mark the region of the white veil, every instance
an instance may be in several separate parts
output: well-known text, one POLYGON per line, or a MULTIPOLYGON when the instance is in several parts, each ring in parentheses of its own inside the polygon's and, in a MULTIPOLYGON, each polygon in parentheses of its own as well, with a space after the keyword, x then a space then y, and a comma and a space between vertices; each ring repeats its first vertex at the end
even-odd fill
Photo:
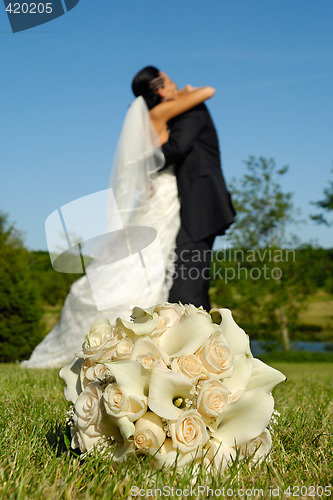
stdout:
POLYGON ((87 276, 99 311, 134 300, 145 297, 148 302, 156 289, 160 289, 166 278, 166 264, 156 229, 156 224, 152 224, 152 212, 155 212, 154 201, 155 182, 158 170, 164 165, 165 160, 159 145, 159 139, 151 122, 148 109, 143 98, 139 96, 131 105, 126 115, 119 140, 112 170, 108 200, 108 230, 98 238, 93 253, 94 261, 86 268, 87 276))
POLYGON ((133 216, 134 211, 140 210, 141 207, 146 204, 150 197, 152 186, 151 181, 160 168, 162 168, 165 162, 164 156, 159 145, 159 138, 151 122, 147 106, 142 96, 139 96, 131 105, 126 115, 118 144, 112 171, 110 185, 114 194, 124 228, 129 224, 133 216))
MULTIPOLYGON (((71 360, 75 352, 79 351, 84 337, 93 321, 103 316, 114 322, 116 317, 129 318, 133 306, 149 307, 167 300, 173 266, 172 255, 180 225, 177 183, 171 166, 158 173, 164 163, 164 157, 158 143, 158 137, 153 128, 144 98, 138 97, 129 108, 122 129, 112 170, 110 188, 102 192, 105 203, 97 204, 99 192, 71 203, 70 212, 61 207, 67 227, 70 221, 67 213, 74 214, 72 228, 76 230, 78 221, 82 228, 84 256, 88 254, 90 240, 93 250, 89 254, 94 257, 93 262, 87 261, 86 274, 74 282, 64 304, 59 322, 36 348, 28 361, 23 362, 21 366, 34 367, 60 367, 71 360), (91 220, 88 232, 86 221, 90 216, 91 220)), ((69 246, 75 249, 75 241, 71 241, 69 246)), ((58 253, 58 259, 67 252, 58 253)))

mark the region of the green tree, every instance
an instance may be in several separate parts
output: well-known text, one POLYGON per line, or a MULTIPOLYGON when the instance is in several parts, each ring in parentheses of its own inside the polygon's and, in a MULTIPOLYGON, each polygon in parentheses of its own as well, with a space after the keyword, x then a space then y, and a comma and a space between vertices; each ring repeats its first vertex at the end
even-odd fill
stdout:
MULTIPOLYGON (((323 200, 311 203, 323 211, 319 214, 311 215, 310 218, 315 221, 319 224, 324 224, 328 226, 332 225, 332 220, 330 223, 325 216, 329 212, 333 211, 333 181, 329 181, 329 186, 323 190, 324 196, 323 200)), ((332 171, 333 174, 333 168, 332 171)))
POLYGON ((30 264, 30 254, 24 247, 20 234, 8 221, 8 215, 0 212, 0 362, 11 362, 27 358, 35 346, 41 341, 43 332, 41 321, 43 311, 36 283, 32 279, 30 264))
POLYGON ((245 162, 247 169, 246 173, 240 180, 232 180, 231 189, 237 214, 236 222, 232 225, 228 236, 233 246, 241 248, 266 248, 271 245, 280 247, 284 244, 289 243, 286 239, 286 224, 295 221, 295 210, 293 205, 291 192, 283 192, 279 179, 288 172, 288 166, 277 168, 275 160, 251 156, 245 162))
POLYGON ((288 171, 288 167, 277 168, 275 160, 251 156, 245 162, 247 169, 244 176, 231 184, 231 190, 237 213, 236 221, 228 233, 228 238, 233 248, 244 250, 244 255, 241 264, 245 269, 240 277, 241 283, 237 293, 245 315, 252 315, 252 317, 271 325, 278 324, 281 332, 285 349, 289 350, 289 337, 288 322, 296 319, 299 302, 306 296, 307 288, 300 275, 297 280, 290 272, 294 263, 284 260, 282 250, 291 242, 287 232, 287 225, 293 222, 297 222, 297 212, 294 207, 292 199, 292 193, 283 191, 280 180, 288 171), (248 259, 250 252, 253 258, 248 259))

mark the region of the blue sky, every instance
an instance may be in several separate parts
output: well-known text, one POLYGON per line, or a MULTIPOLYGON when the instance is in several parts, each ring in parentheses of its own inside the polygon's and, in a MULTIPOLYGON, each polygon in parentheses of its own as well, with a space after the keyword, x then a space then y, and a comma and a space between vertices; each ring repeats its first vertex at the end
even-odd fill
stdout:
POLYGON ((277 2, 260 0, 145 1, 80 0, 79 4, 67 14, 42 26, 15 34, 11 30, 4 8, 0 4, 1 83, 0 162, 1 168, 0 209, 9 213, 11 219, 24 234, 26 245, 32 249, 46 249, 44 222, 48 215, 63 204, 107 187, 116 145, 125 113, 133 98, 130 87, 131 78, 144 65, 153 64, 165 71, 181 86, 186 84, 215 86, 216 94, 208 103, 220 140, 224 173, 227 181, 242 176, 245 170, 243 161, 250 155, 273 157, 279 166, 289 165, 289 171, 283 181, 283 189, 294 192, 294 204, 302 210, 302 216, 307 222, 295 229, 302 242, 314 242, 325 247, 332 247, 332 229, 314 225, 307 216, 315 210, 309 203, 322 198, 323 190, 332 176, 333 148, 332 134, 333 126, 333 2, 329 0, 281 0, 277 2))

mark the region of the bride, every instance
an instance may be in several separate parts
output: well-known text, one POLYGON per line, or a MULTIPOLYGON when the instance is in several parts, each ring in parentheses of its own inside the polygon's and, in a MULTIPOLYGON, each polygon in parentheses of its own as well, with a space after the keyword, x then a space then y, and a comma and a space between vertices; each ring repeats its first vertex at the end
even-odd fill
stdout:
POLYGON ((109 226, 107 235, 102 236, 92 252, 94 259, 86 269, 86 274, 73 284, 64 304, 59 322, 35 349, 29 360, 21 362, 23 367, 36 368, 58 368, 69 362, 81 347, 84 338, 93 322, 99 318, 106 317, 113 323, 117 317, 129 318, 133 306, 149 307, 166 301, 172 284, 174 254, 176 237, 180 227, 180 206, 173 167, 163 168, 164 159, 160 146, 167 141, 169 136, 168 123, 171 119, 212 97, 215 91, 212 87, 195 88, 189 85, 180 90, 168 75, 149 65, 137 73, 132 82, 132 88, 136 98, 128 110, 119 140, 111 177, 108 213, 109 226))

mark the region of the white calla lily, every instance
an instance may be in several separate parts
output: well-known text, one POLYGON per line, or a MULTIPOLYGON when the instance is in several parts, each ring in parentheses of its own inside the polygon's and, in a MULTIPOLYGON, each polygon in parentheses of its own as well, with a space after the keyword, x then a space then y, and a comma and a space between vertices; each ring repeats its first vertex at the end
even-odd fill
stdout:
POLYGON ((154 342, 149 338, 141 338, 136 342, 131 355, 130 360, 134 361, 138 360, 144 367, 145 365, 144 361, 141 363, 142 356, 146 356, 149 354, 151 355, 151 359, 155 361, 154 366, 156 365, 156 362, 164 362, 165 366, 168 364, 170 359, 167 353, 166 353, 154 342))
POLYGON ((193 354, 201 347, 214 331, 216 327, 212 322, 210 317, 202 314, 192 314, 185 317, 182 321, 167 329, 160 338, 159 345, 170 357, 178 357, 184 355, 193 354))
POLYGON ((281 382, 286 380, 286 376, 279 371, 267 365, 258 359, 253 358, 253 365, 252 372, 247 388, 248 390, 255 389, 260 387, 265 389, 267 392, 271 392, 275 386, 281 382))
POLYGON ((135 321, 127 321, 117 318, 116 322, 116 326, 126 333, 131 340, 135 340, 137 337, 149 335, 152 333, 158 324, 160 319, 157 313, 153 313, 153 316, 147 314, 137 317, 135 321))
POLYGON ((232 447, 236 445, 241 445, 260 435, 269 423, 274 406, 274 401, 272 395, 267 393, 264 389, 255 389, 244 393, 242 397, 235 402, 228 405, 223 412, 223 418, 219 425, 218 429, 212 433, 212 437, 220 441, 223 445, 232 447))
POLYGON ((133 423, 126 417, 116 418, 116 422, 118 426, 120 432, 125 442, 130 441, 132 442, 134 437, 135 427, 133 423))
MULTIPOLYGON (((109 415, 105 412, 103 412, 101 421, 100 425, 101 433, 102 435, 109 436, 117 443, 121 444, 125 441, 120 431, 118 424, 119 419, 117 419, 109 415)), ((131 431, 133 428, 129 429, 129 430, 123 434, 131 436, 131 431)))
POLYGON ((228 378, 223 378, 223 384, 230 392, 229 401, 234 401, 240 397, 244 392, 247 386, 251 376, 252 372, 252 367, 253 361, 252 356, 248 356, 244 354, 239 354, 234 357, 234 370, 232 376, 228 378))
POLYGON ((132 309, 131 318, 136 322, 145 322, 147 319, 147 315, 149 319, 153 319, 154 307, 144 309, 140 307, 137 306, 132 309))
POLYGON ((115 452, 112 458, 116 463, 120 463, 124 461, 127 457, 135 452, 135 448, 133 439, 129 441, 127 441, 123 444, 116 447, 115 452))
POLYGON ((151 410, 161 417, 170 420, 176 420, 181 415, 185 408, 185 399, 190 397, 190 392, 193 386, 189 379, 183 374, 170 371, 161 371, 156 369, 151 371, 148 399, 148 405, 151 410))
POLYGON ((115 378, 119 386, 120 386, 130 395, 140 398, 144 401, 147 402, 147 397, 149 378, 149 372, 144 369, 141 364, 135 361, 125 361, 121 362, 106 362, 104 363, 115 378))
POLYGON ((153 456, 153 461, 157 468, 162 469, 163 467, 167 468, 173 466, 181 454, 173 447, 173 443, 171 438, 167 438, 164 443, 161 447, 153 456))
POLYGON ((226 338, 228 340, 229 346, 234 355, 241 354, 250 354, 249 338, 245 331, 239 327, 233 318, 230 310, 225 308, 219 309, 212 309, 210 313, 212 317, 215 322, 220 322, 220 331, 226 338))
POLYGON ((64 394, 67 401, 75 402, 82 391, 80 376, 81 369, 84 359, 80 358, 74 357, 72 361, 61 369, 59 375, 66 384, 66 386, 64 389, 64 394))

